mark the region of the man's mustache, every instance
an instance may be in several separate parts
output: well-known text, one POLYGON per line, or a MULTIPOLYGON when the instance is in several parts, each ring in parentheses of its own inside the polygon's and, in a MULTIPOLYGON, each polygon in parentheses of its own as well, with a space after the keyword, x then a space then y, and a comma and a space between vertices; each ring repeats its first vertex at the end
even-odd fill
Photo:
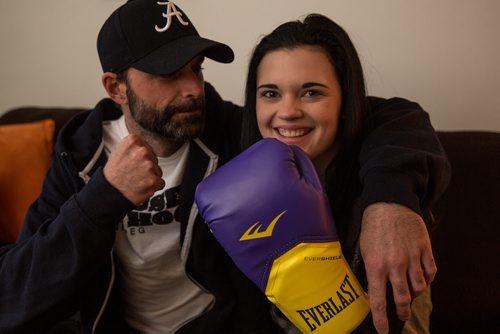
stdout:
POLYGON ((193 98, 185 102, 177 104, 172 104, 166 107, 164 111, 164 114, 169 116, 167 117, 172 117, 174 114, 198 111, 203 111, 205 107, 205 100, 204 96, 200 97, 193 98))

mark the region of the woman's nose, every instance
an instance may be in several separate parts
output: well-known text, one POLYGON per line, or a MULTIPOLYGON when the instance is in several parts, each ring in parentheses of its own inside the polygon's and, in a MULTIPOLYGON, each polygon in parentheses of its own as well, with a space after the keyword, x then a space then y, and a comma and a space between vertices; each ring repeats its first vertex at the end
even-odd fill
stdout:
POLYGON ((277 116, 283 119, 292 119, 302 117, 303 113, 300 102, 296 99, 292 97, 287 97, 282 100, 282 101, 277 112, 277 116))

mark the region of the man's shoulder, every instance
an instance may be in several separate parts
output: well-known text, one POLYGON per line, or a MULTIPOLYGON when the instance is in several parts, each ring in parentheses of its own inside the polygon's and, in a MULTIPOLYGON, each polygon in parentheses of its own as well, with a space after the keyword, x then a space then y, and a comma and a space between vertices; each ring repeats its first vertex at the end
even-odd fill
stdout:
POLYGON ((218 154, 223 160, 232 156, 239 151, 239 144, 241 129, 243 108, 229 101, 224 100, 210 83, 205 82, 206 114, 206 119, 204 132, 200 137, 203 141, 210 149, 218 154))
POLYGON ((66 152, 78 152, 84 149, 97 149, 102 140, 102 125, 104 120, 109 120, 116 119, 122 115, 121 111, 111 99, 103 99, 98 102, 94 108, 79 113, 69 120, 61 130, 58 136, 55 148, 57 153, 66 152))
POLYGON ((421 109, 420 105, 417 103, 408 99, 400 97, 395 97, 385 98, 377 96, 367 96, 367 102, 371 110, 385 109, 400 108, 416 108, 421 109))
POLYGON ((206 108, 209 113, 209 116, 240 116, 243 108, 236 104, 231 101, 225 100, 223 99, 213 85, 208 82, 205 82, 205 92, 206 108))
POLYGON ((105 120, 109 120, 116 119, 122 115, 121 110, 118 105, 109 98, 103 98, 96 104, 94 108, 88 109, 83 110, 72 117, 65 125, 71 127, 76 127, 80 126, 85 123, 90 121, 105 120))

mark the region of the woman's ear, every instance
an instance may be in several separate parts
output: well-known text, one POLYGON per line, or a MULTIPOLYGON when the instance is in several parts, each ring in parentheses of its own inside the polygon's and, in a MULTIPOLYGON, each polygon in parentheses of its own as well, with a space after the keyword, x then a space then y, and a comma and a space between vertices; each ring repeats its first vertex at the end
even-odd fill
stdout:
POLYGON ((129 103, 126 95, 126 83, 117 79, 117 74, 110 72, 105 72, 102 76, 102 83, 107 93, 112 100, 119 105, 123 105, 129 103))

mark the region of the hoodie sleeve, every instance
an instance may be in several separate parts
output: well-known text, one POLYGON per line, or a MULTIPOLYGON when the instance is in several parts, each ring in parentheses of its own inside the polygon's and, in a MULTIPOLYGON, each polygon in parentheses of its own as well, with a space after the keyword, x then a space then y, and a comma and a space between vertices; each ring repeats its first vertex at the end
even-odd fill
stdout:
POLYGON ((363 186, 362 197, 363 209, 372 203, 381 202, 394 202, 408 207, 422 215, 422 211, 434 203, 444 192, 450 180, 451 168, 444 150, 430 121, 429 116, 418 104, 401 98, 382 99, 378 98, 369 98, 370 109, 368 119, 371 127, 363 143, 359 157, 360 163, 360 178, 363 186))
POLYGON ((0 250, 0 333, 44 332, 54 325, 68 317, 78 310, 82 286, 99 271, 111 269, 103 266, 109 259, 115 236, 116 225, 132 207, 131 203, 106 181, 100 168, 94 174, 86 185, 73 173, 68 172, 68 166, 63 161, 65 156, 55 156, 51 167, 45 179, 41 195, 31 206, 26 217, 20 236, 15 244, 3 246, 0 250))

